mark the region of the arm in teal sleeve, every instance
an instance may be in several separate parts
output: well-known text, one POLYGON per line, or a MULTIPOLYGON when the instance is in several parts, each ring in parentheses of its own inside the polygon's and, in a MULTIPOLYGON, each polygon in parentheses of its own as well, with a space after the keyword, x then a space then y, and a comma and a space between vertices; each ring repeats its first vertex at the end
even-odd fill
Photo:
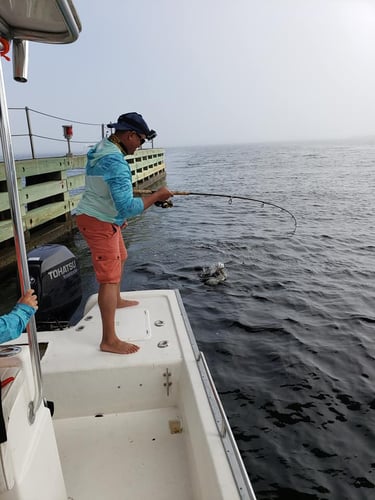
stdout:
POLYGON ((10 313, 2 316, 0 316, 0 343, 6 342, 14 339, 20 336, 20 335, 24 330, 28 322, 35 312, 34 308, 26 304, 17 303, 16 305, 10 313))
POLYGON ((144 209, 143 200, 138 197, 133 197, 132 174, 129 166, 122 156, 118 155, 108 155, 106 158, 107 168, 107 172, 105 176, 105 180, 109 186, 112 198, 119 215, 119 219, 122 221, 128 218, 142 213, 144 209))

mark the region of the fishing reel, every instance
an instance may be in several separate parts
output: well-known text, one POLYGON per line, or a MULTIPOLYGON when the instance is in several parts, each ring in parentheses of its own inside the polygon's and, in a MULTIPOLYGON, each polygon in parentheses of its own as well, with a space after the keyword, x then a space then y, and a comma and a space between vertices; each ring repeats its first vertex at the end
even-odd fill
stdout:
POLYGON ((163 208, 169 208, 173 207, 173 204, 171 200, 166 200, 164 201, 158 201, 154 203, 155 206, 163 208))

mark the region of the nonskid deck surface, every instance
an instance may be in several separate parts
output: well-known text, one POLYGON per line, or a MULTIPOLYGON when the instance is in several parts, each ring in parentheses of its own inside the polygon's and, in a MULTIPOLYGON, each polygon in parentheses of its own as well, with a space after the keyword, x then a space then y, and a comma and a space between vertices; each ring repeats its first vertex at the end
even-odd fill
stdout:
POLYGON ((193 500, 193 495, 184 433, 171 431, 170 422, 179 421, 178 409, 174 407, 108 415, 61 419, 55 420, 54 424, 61 461, 69 498, 76 500, 193 500))

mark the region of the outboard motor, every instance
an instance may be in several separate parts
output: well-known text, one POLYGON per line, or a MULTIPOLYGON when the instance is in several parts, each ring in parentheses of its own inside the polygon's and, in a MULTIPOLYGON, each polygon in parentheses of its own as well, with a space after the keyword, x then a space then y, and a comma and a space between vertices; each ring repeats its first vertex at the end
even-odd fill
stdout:
POLYGON ((35 316, 37 326, 47 330, 51 330, 62 329, 68 326, 70 319, 81 302, 82 296, 81 278, 76 257, 68 248, 62 245, 54 244, 48 244, 34 249, 27 254, 31 287, 34 289, 38 297, 38 310, 35 316))

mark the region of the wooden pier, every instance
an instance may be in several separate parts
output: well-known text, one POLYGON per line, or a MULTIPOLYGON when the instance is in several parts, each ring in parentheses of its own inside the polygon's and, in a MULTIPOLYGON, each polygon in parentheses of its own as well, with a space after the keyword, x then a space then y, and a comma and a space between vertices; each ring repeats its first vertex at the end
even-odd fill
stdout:
MULTIPOLYGON (((74 212, 83 191, 85 182, 85 176, 84 169, 86 161, 86 156, 65 156, 23 160, 16 160, 17 179, 26 246, 28 251, 39 245, 57 241, 73 231, 75 227, 74 212)), ((133 188, 146 188, 165 178, 165 170, 164 149, 140 149, 126 159, 132 170, 133 188)), ((12 265, 15 261, 14 239, 6 181, 4 164, 0 162, 0 270, 12 265)))

